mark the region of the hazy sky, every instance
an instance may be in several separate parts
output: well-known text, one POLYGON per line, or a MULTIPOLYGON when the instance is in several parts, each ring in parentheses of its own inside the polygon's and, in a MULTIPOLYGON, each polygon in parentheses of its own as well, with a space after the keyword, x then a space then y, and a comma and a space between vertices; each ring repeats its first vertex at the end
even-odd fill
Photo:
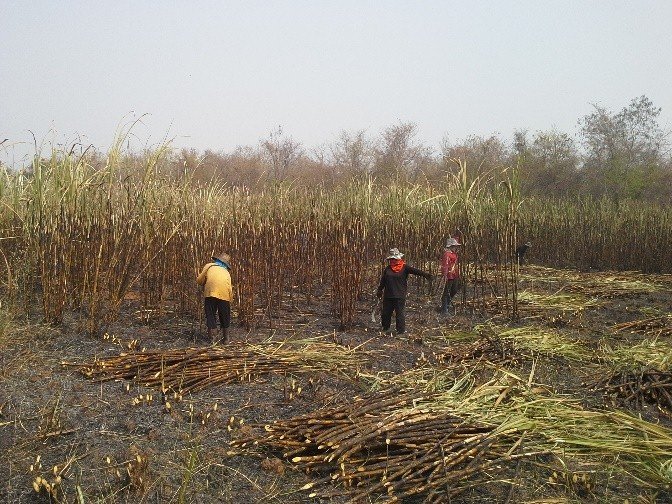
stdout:
POLYGON ((340 131, 366 130, 370 136, 399 121, 417 123, 419 138, 436 148, 444 137, 457 141, 469 135, 499 133, 507 141, 515 129, 577 131, 577 119, 589 113, 594 102, 616 111, 643 93, 662 109, 661 124, 672 125, 672 1, 566 1, 525 0, 513 1, 317 1, 120 1, 0 0, 0 139, 4 157, 17 156, 19 142, 32 142, 31 129, 41 141, 54 129, 56 141, 72 142, 78 136, 104 150, 110 143, 119 124, 149 113, 135 130, 139 143, 155 145, 167 134, 177 146, 231 150, 239 145, 255 145, 278 125, 308 148, 333 141, 340 131))

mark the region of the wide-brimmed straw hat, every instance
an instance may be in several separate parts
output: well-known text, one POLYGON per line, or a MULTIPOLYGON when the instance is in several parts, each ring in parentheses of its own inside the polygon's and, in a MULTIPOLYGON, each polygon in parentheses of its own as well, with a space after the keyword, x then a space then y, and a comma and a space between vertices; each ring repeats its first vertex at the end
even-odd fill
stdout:
POLYGON ((229 254, 222 252, 221 254, 214 256, 213 254, 212 259, 215 260, 219 260, 228 264, 230 264, 231 260, 231 258, 229 254))
POLYGON ((403 258, 404 254, 400 252, 397 248, 391 248, 389 251, 388 255, 385 260, 394 259, 399 259, 403 258))
POLYGON ((449 238, 446 242, 445 248, 448 248, 454 246, 461 246, 461 244, 454 238, 449 238))

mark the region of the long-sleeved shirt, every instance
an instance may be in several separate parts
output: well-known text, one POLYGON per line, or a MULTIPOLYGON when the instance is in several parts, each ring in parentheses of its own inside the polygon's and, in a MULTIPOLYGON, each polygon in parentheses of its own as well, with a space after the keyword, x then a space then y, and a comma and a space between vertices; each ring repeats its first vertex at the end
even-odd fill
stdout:
POLYGON ((458 255, 453 251, 449 250, 445 250, 442 256, 441 261, 440 269, 443 276, 445 280, 451 280, 459 278, 459 274, 458 255))
POLYGON ((197 283, 204 286, 204 297, 214 297, 226 301, 232 301, 233 295, 231 276, 227 269, 215 263, 206 264, 196 280, 197 283))
POLYGON ((410 266, 404 265, 400 272, 394 272, 388 265, 384 270, 382 274, 378 289, 379 294, 384 291, 384 297, 390 299, 405 299, 407 294, 407 280, 409 273, 427 278, 431 278, 431 274, 410 266))

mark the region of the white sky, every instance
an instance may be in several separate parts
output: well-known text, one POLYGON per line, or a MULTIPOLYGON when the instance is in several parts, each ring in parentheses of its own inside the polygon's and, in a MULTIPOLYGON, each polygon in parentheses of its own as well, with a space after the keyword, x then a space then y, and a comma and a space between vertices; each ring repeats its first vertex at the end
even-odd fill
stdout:
POLYGON ((417 123, 420 140, 437 149, 443 136, 457 141, 471 134, 499 133, 508 141, 515 129, 577 131, 576 120, 592 111, 591 103, 598 103, 616 112, 642 93, 663 109, 661 124, 669 129, 672 119, 672 0, 606 1, 528 0, 456 1, 317 1, 152 1, 144 0, 56 1, 0 0, 0 142, 0 159, 16 160, 35 133, 40 142, 54 129, 56 142, 73 142, 80 134, 84 142, 106 149, 121 123, 149 113, 135 130, 139 145, 156 145, 167 134, 176 146, 230 151, 239 145, 255 145, 278 125, 308 148, 331 142, 342 129, 352 132, 362 129, 374 137, 386 126, 407 121, 417 123))

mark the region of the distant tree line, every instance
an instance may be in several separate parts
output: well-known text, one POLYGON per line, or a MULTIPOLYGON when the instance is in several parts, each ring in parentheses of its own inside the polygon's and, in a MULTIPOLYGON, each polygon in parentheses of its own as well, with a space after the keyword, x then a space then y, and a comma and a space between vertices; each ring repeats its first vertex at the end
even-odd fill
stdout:
MULTIPOLYGON (((591 196, 668 203, 672 200, 672 158, 668 133, 659 124, 660 109, 645 96, 640 96, 616 113, 596 104, 592 112, 579 120, 578 136, 553 129, 533 132, 519 129, 508 142, 496 134, 486 137, 472 135, 460 141, 443 140, 438 152, 418 139, 416 126, 409 122, 386 127, 377 137, 370 137, 364 131, 340 133, 331 143, 309 150, 279 127, 255 146, 239 147, 232 152, 198 151, 194 149, 175 151, 162 162, 161 169, 168 177, 189 179, 197 183, 215 181, 256 190, 279 181, 300 185, 318 185, 334 186, 360 179, 382 184, 391 181, 440 185, 458 169, 454 159, 465 161, 471 173, 494 185, 505 168, 517 168, 523 196, 539 195, 555 197, 591 196)), ((101 153, 88 153, 92 163, 105 163, 105 156, 101 153)), ((138 164, 143 154, 137 154, 138 164)))

